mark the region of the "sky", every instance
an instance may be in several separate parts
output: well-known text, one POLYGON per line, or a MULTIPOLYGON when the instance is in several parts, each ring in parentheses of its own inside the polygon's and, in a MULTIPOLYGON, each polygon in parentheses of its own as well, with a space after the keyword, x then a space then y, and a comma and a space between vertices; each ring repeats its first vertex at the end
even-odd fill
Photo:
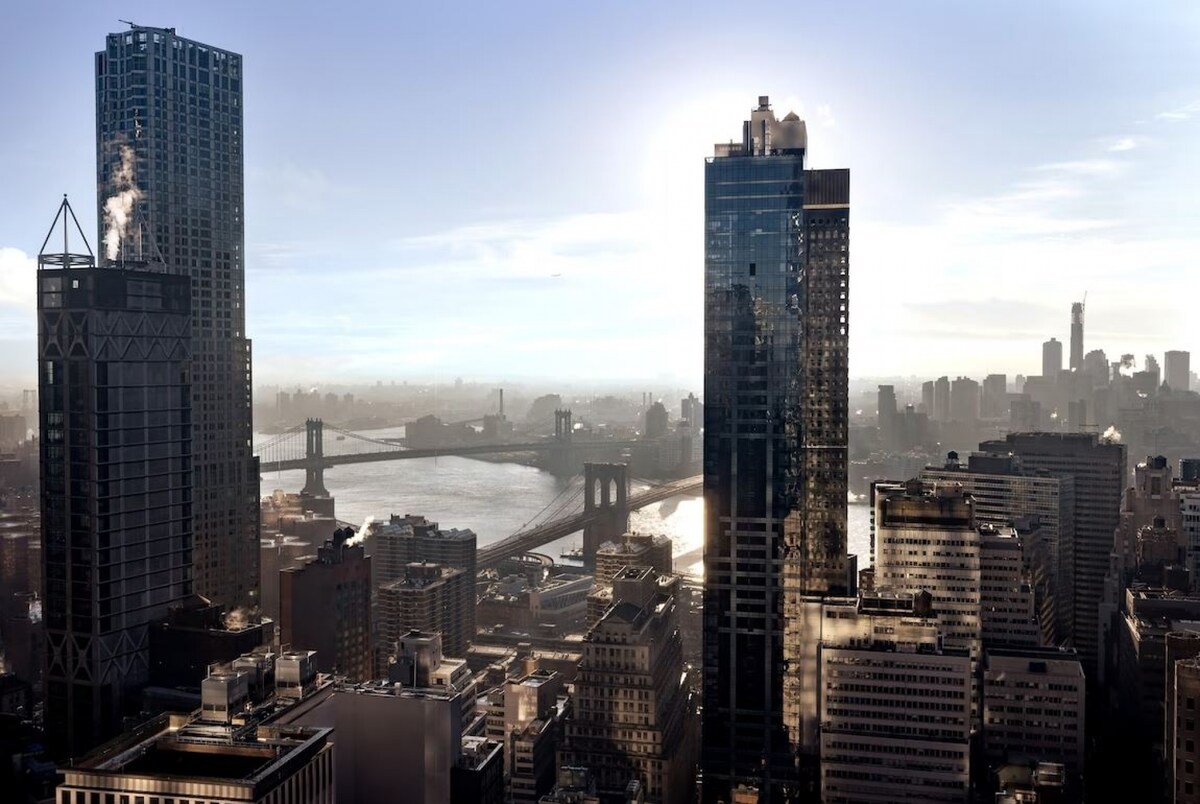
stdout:
POLYGON ((0 5, 0 29, 10 33, 0 51, 0 384, 19 387, 35 381, 34 259, 64 192, 96 247, 93 54, 125 18, 244 54, 247 330, 254 343, 255 384, 416 380, 658 381, 698 388, 702 380, 702 167, 715 142, 734 139, 758 96, 768 94, 778 115, 794 110, 808 121, 810 167, 851 169, 851 375, 920 376, 1039 373, 1042 340, 1068 340, 1070 304, 1087 294, 1086 346, 1114 355, 1200 349, 1195 322, 1200 291, 1200 3, 1181 2, 758 2, 752 14, 729 2, 322 3, 305 0, 205 3, 8 0, 0 5))

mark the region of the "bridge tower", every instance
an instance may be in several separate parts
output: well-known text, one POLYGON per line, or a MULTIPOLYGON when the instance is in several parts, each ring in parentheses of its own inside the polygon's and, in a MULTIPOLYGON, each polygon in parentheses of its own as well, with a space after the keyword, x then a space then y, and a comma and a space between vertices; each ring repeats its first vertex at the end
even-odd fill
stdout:
POLYGON ((623 463, 604 463, 586 462, 584 466, 584 512, 597 514, 596 518, 584 528, 583 549, 583 561, 587 570, 594 571, 597 549, 606 541, 619 541, 629 528, 629 508, 628 503, 629 489, 628 466, 623 463))
POLYGON ((549 463, 547 468, 554 475, 561 478, 574 476, 578 470, 574 457, 574 451, 571 445, 573 428, 572 411, 568 409, 557 409, 555 413, 555 428, 554 445, 548 455, 549 463))
POLYGON ((306 445, 305 462, 306 482, 300 494, 307 497, 330 497, 329 493, 325 487, 323 476, 324 469, 323 448, 323 419, 306 419, 306 445))

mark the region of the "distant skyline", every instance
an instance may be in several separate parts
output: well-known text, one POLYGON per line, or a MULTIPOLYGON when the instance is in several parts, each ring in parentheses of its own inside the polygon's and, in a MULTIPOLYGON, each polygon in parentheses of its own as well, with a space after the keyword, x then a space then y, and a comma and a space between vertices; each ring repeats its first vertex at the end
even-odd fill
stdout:
POLYGON ((701 381, 703 160, 735 131, 761 93, 781 116, 793 109, 809 122, 810 166, 851 168, 851 375, 918 376, 1037 373, 1044 339, 1068 342, 1070 305, 1087 294, 1085 349, 1160 355, 1169 348, 1200 352, 1195 332, 1200 162, 1200 6, 1167 1, 1136 9, 1113 2, 977 4, 761 4, 754 16, 728 14, 728 5, 584 6, 531 2, 512 7, 257 2, 170 6, 150 2, 48 4, 19 0, 0 8, 0 26, 18 33, 0 53, 0 177, 0 384, 32 384, 35 369, 34 256, 66 191, 96 251, 93 56, 122 17, 240 52, 245 56, 247 334, 254 340, 255 384, 511 378, 604 384, 625 380, 698 387, 701 381))

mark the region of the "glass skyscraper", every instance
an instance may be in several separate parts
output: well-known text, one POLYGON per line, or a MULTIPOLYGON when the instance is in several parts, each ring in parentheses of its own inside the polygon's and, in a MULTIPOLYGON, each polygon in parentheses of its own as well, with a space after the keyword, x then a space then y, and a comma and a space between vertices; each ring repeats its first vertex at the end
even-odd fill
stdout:
POLYGON ((846 555, 849 170, 806 170, 807 127, 794 113, 778 121, 763 96, 738 141, 719 145, 705 168, 705 384, 704 398, 705 590, 704 597, 703 800, 732 802, 735 789, 758 790, 758 801, 790 801, 815 792, 815 744, 801 734, 800 690, 817 670, 801 612, 805 599, 848 591, 850 571, 846 555))
POLYGON ((130 30, 108 35, 104 50, 96 54, 97 196, 104 264, 119 264, 132 258, 164 261, 171 271, 190 278, 192 323, 191 373, 194 504, 194 591, 226 607, 257 604, 259 532, 258 510, 259 474, 251 443, 251 347, 245 331, 242 56, 177 36, 174 29, 131 26, 130 30))

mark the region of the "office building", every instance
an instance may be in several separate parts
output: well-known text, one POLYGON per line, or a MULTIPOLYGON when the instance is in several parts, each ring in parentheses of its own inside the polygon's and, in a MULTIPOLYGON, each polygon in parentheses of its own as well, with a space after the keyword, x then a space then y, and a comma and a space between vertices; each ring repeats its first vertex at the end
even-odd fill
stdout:
POLYGON ((876 496, 876 538, 875 587, 880 590, 925 591, 931 595, 936 619, 946 644, 969 651, 973 661, 980 659, 982 629, 980 592, 982 583, 980 535, 976 525, 973 500, 956 484, 929 485, 913 479, 898 489, 876 496))
POLYGON ((1134 485, 1126 489, 1114 541, 1114 551, 1119 569, 1118 582, 1126 584, 1143 566, 1171 564, 1179 567, 1186 562, 1186 545, 1183 541, 1182 528, 1182 498, 1174 482, 1173 472, 1166 458, 1162 456, 1150 456, 1134 468, 1134 485), (1162 532, 1155 534, 1144 530, 1155 525, 1162 532))
POLYGON ((820 654, 820 800, 826 804, 842 802, 964 802, 970 786, 970 747, 972 700, 971 660, 966 651, 949 647, 942 638, 939 624, 932 615, 928 593, 904 594, 866 593, 858 601, 824 605, 820 654))
POLYGON ((933 419, 934 415, 934 404, 935 390, 933 381, 924 381, 921 387, 921 399, 920 412, 924 413, 928 418, 933 419))
POLYGON ((1071 641, 1073 625, 1073 588, 1075 525, 1075 482, 1073 476, 1052 474, 1027 468, 1018 457, 1006 452, 1002 454, 974 453, 963 463, 954 452, 941 467, 930 466, 921 471, 920 479, 928 483, 956 483, 973 498, 976 522, 1003 527, 1022 521, 1025 525, 1023 549, 1028 559, 1045 554, 1047 583, 1041 590, 1038 614, 1045 644, 1056 645, 1071 641))
POLYGON ((281 601, 280 642, 284 648, 316 651, 316 670, 341 676, 353 681, 372 678, 373 666, 371 644, 371 560, 361 544, 351 544, 357 538, 351 528, 338 529, 319 549, 315 560, 301 567, 283 570, 280 575, 280 597, 281 601))
POLYGON ((887 451, 896 449, 896 420, 898 413, 897 402, 894 385, 879 385, 877 397, 877 420, 881 447, 887 451))
POLYGON ((1180 505, 1180 530, 1186 553, 1186 561, 1193 589, 1200 587, 1200 476, 1196 476, 1187 458, 1181 461, 1181 478, 1174 482, 1175 490, 1179 497, 1180 505))
POLYGON ((571 714, 564 720, 563 742, 559 752, 559 766, 588 767, 605 798, 620 794, 633 779, 642 782, 647 804, 682 804, 693 801, 697 740, 694 728, 693 705, 687 688, 674 596, 662 594, 656 571, 646 566, 625 566, 612 581, 612 605, 585 637, 571 714))
POLYGON ((1082 372, 1084 365, 1084 316, 1085 308, 1083 302, 1075 302, 1071 306, 1069 369, 1073 372, 1082 372))
POLYGON ((1171 350, 1164 353, 1164 381, 1169 388, 1176 391, 1191 391, 1190 353, 1187 351, 1171 350))
POLYGON ((980 553, 980 568, 981 639, 984 647, 1041 647, 1042 637, 1033 585, 1030 580, 1022 539, 1015 528, 984 523, 978 526, 980 553))
POLYGON ((259 469, 252 451, 251 347, 245 327, 242 56, 176 35, 175 30, 132 25, 129 30, 107 36, 104 50, 96 54, 97 211, 106 265, 120 264, 131 259, 162 259, 173 273, 191 282, 190 379, 193 536, 194 591, 227 608, 257 605, 259 530, 259 469), (108 210, 115 204, 125 213, 126 227, 108 210))
POLYGON ((317 728, 260 726, 256 729, 233 730, 184 715, 161 715, 80 762, 64 768, 55 797, 56 802, 214 801, 219 799, 223 804, 276 804, 284 801, 299 804, 334 804, 334 749, 330 728, 317 728))
MULTIPOLYGON (((1180 753, 1195 753, 1196 738, 1194 704, 1191 724, 1185 723, 1187 710, 1186 699, 1181 707, 1176 697, 1180 688, 1180 674, 1181 662, 1200 656, 1200 631, 1176 631, 1167 633, 1165 643, 1164 716, 1164 736, 1162 744, 1162 756, 1166 779, 1167 801, 1174 800, 1169 792, 1176 789, 1176 770, 1183 770, 1183 762, 1190 758, 1194 763, 1200 757, 1192 756, 1183 757, 1180 753), (1187 751, 1187 740, 1192 740, 1191 752, 1187 751)), ((1188 679, 1183 680, 1184 695, 1187 696, 1188 679)))
POLYGON ((1062 343, 1053 338, 1043 343, 1042 356, 1042 371, 1041 376, 1047 383, 1055 383, 1063 369, 1063 358, 1062 343))
POLYGON ((505 771, 508 779, 509 799, 513 804, 534 804, 553 788, 555 782, 556 754, 560 739, 561 725, 567 701, 562 694, 563 679, 555 671, 535 670, 505 682, 498 704, 502 717, 505 771))
MULTIPOLYGON (((91 255, 41 253, 37 272, 41 526, 43 554, 47 737, 53 754, 78 756, 119 733, 135 692, 147 683, 149 671, 149 625, 193 592, 193 540, 192 432, 188 425, 192 403, 192 310, 188 278, 156 270, 119 266, 96 268, 91 255)), ((64 199, 58 214, 66 238, 75 216, 64 199)))
POLYGON ((474 635, 466 631, 470 618, 468 610, 475 608, 474 579, 469 577, 461 570, 430 563, 412 563, 407 566, 405 577, 380 587, 378 594, 380 625, 380 656, 385 657, 393 651, 397 640, 405 633, 413 630, 441 633, 442 645, 449 656, 464 658, 474 635))
POLYGON ((1082 777, 1086 744, 1085 715, 1086 684, 1082 668, 1073 649, 989 648, 985 655, 983 689, 983 740, 988 761, 995 766, 1020 757, 1064 765, 1070 779, 1076 782, 1082 777))
POLYGON ((776 800, 796 776, 796 756, 815 757, 817 745, 801 746, 794 686, 799 685, 801 637, 789 618, 800 595, 839 592, 849 587, 846 551, 849 289, 849 170, 806 170, 807 127, 794 113, 778 120, 764 95, 744 125, 740 141, 717 145, 705 168, 705 378, 704 482, 706 509, 704 619, 703 800, 727 799, 742 784, 760 786, 767 800, 776 800))
POLYGON ((272 621, 242 610, 226 612, 198 595, 193 595, 171 608, 165 618, 151 624, 149 637, 150 669, 149 683, 155 686, 171 688, 197 688, 211 665, 227 663, 263 645, 270 644, 274 638, 274 625, 272 621))
MULTIPOLYGON (((1017 455, 1027 470, 1043 470, 1053 475, 1074 477, 1075 498, 1074 549, 1070 558, 1073 564, 1072 639, 1087 673, 1096 669, 1099 655, 1099 608, 1120 510, 1126 463, 1126 446, 1090 433, 1011 433, 1005 439, 980 443, 980 452, 1017 455)), ((1060 553, 1060 561, 1068 559, 1060 553)))

